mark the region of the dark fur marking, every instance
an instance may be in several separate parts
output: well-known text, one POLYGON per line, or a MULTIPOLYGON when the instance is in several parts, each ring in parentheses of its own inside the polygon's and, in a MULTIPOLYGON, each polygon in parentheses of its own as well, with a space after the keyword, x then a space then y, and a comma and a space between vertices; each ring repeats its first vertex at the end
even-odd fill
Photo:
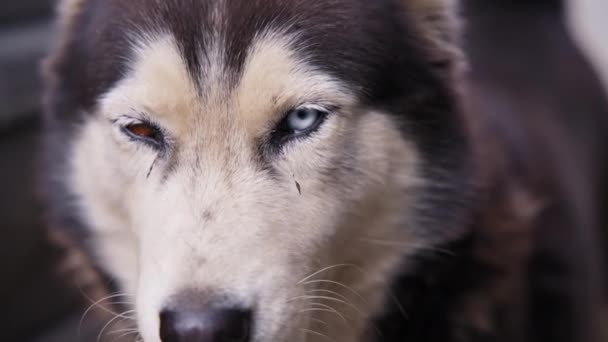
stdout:
POLYGON ((302 195, 301 188, 300 184, 296 181, 295 180, 295 184, 299 194, 301 195, 301 193, 302 195))
POLYGON ((149 169, 147 173, 146 178, 149 178, 153 170, 153 169, 159 158, 159 156, 156 156, 149 169))
POLYGON ((214 217, 213 212, 212 214, 211 210, 207 209, 208 210, 204 210, 203 215, 203 219, 208 222, 209 221, 211 221, 214 217))

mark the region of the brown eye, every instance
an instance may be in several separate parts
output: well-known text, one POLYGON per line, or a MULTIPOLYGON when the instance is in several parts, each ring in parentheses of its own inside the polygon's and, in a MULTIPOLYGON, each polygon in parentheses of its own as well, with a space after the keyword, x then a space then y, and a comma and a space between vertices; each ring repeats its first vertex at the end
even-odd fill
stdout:
POLYGON ((156 148, 161 148, 164 144, 164 140, 163 135, 161 131, 158 127, 153 124, 146 122, 139 122, 135 123, 132 123, 123 127, 123 131, 130 137, 135 140, 143 142, 156 148))
POLYGON ((155 128, 147 124, 143 123, 134 123, 136 124, 131 124, 126 127, 127 130, 131 133, 137 136, 144 138, 154 138, 155 134, 157 133, 155 128))

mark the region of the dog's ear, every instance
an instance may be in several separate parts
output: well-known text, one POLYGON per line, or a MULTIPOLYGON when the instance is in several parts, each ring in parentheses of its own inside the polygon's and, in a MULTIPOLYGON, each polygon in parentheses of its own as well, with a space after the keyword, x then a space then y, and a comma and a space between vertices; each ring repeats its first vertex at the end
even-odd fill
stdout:
POLYGON ((57 8, 57 14, 62 24, 68 24, 74 20, 80 12, 85 1, 86 0, 59 0, 57 8))
POLYGON ((72 102, 76 95, 62 88, 63 80, 60 78, 65 77, 66 70, 72 70, 71 73, 76 73, 77 67, 81 61, 82 56, 74 56, 74 48, 80 40, 78 36, 81 30, 77 27, 88 2, 93 0, 59 0, 56 6, 54 35, 52 43, 48 54, 41 64, 41 72, 45 87, 45 92, 43 98, 43 103, 46 113, 54 115, 60 112, 67 112, 72 110, 74 106, 72 102))
POLYGON ((70 32, 75 23, 82 12, 87 0, 59 0, 56 2, 55 13, 55 21, 57 37, 54 48, 59 50, 70 38, 70 32))
POLYGON ((459 0, 401 0, 404 7, 406 19, 412 29, 416 31, 418 37, 422 40, 421 45, 428 58, 441 77, 445 77, 452 81, 459 79, 466 66, 466 59, 462 49, 461 38, 463 27, 463 20, 460 10, 459 0))

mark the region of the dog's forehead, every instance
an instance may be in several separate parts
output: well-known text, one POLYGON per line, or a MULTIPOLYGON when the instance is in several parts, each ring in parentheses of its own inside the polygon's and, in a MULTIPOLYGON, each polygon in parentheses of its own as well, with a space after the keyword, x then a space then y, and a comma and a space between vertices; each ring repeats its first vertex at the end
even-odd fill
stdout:
POLYGON ((304 0, 260 0, 238 1, 173 0, 88 1, 78 25, 83 27, 78 37, 84 41, 86 58, 91 64, 86 69, 90 78, 87 89, 95 89, 94 96, 104 92, 123 75, 128 66, 124 64, 135 36, 169 34, 174 37, 176 45, 191 75, 201 75, 196 79, 205 80, 205 64, 209 63, 212 46, 222 45, 222 63, 233 84, 237 83, 247 59, 250 46, 262 33, 270 31, 281 32, 293 38, 291 48, 310 65, 348 83, 365 94, 379 93, 385 96, 400 92, 404 85, 401 73, 409 60, 414 65, 421 59, 409 46, 407 30, 403 23, 399 2, 390 0, 374 2, 359 0, 338 0, 326 1, 304 0))

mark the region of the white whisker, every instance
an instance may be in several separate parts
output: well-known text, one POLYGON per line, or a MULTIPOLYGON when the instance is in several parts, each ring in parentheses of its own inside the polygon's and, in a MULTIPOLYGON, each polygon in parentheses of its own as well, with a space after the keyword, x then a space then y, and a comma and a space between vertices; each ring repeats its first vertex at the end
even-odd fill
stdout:
POLYGON ((120 333, 129 332, 138 332, 138 329, 134 328, 125 328, 127 329, 122 329, 114 330, 108 333, 107 335, 111 335, 120 333))
POLYGON ((360 294, 357 291, 350 287, 342 283, 335 281, 324 279, 318 279, 314 280, 309 280, 302 284, 304 285, 318 283, 324 283, 333 284, 337 286, 341 287, 349 291, 355 295, 365 303, 368 304, 367 300, 360 294))
POLYGON ((312 307, 300 310, 300 313, 312 311, 323 311, 336 314, 338 316, 345 322, 343 323, 347 323, 348 321, 347 317, 338 311, 338 310, 331 306, 326 304, 313 302, 314 303, 309 303, 309 305, 319 306, 317 307, 312 307))
POLYGON ((101 330, 97 337, 97 341, 99 342, 105 330, 114 322, 118 319, 127 320, 131 320, 134 318, 132 317, 126 316, 126 314, 133 313, 135 312, 135 310, 131 310, 120 314, 118 314, 113 318, 107 322, 101 330))
POLYGON ((86 298, 93 302, 85 311, 81 317, 78 327, 78 333, 79 337, 81 336, 82 326, 84 320, 91 310, 98 307, 104 311, 113 315, 119 314, 111 310, 106 308, 100 304, 110 299, 120 297, 126 297, 131 296, 125 293, 116 293, 102 298, 96 301, 94 301, 83 293, 86 298))
POLYGON ((309 329, 303 328, 298 329, 302 332, 312 334, 318 336, 323 337, 331 341, 336 342, 336 340, 322 333, 309 329))
POLYGON ((313 273, 307 276, 301 280, 296 283, 296 285, 299 285, 310 279, 315 276, 323 272, 339 267, 347 267, 345 266, 357 267, 356 265, 350 264, 336 264, 334 265, 328 266, 313 273))
POLYGON ((328 324, 328 323, 320 319, 312 317, 309 317, 308 319, 315 322, 325 326, 329 325, 328 324))
POLYGON ((307 295, 309 293, 315 293, 319 292, 322 293, 326 293, 334 295, 337 297, 342 299, 348 301, 348 298, 345 296, 335 291, 330 290, 326 289, 314 289, 306 291, 307 295))
POLYGON ((361 316, 365 317, 365 315, 360 308, 349 302, 338 298, 335 298, 327 296, 314 296, 302 295, 304 296, 300 296, 292 298, 292 300, 309 299, 318 299, 331 301, 343 304, 351 308, 357 312, 361 316))
POLYGON ((138 333, 137 329, 136 331, 133 331, 125 333, 119 336, 113 340, 111 341, 114 342, 115 342, 125 337, 130 335, 134 335, 138 333))

